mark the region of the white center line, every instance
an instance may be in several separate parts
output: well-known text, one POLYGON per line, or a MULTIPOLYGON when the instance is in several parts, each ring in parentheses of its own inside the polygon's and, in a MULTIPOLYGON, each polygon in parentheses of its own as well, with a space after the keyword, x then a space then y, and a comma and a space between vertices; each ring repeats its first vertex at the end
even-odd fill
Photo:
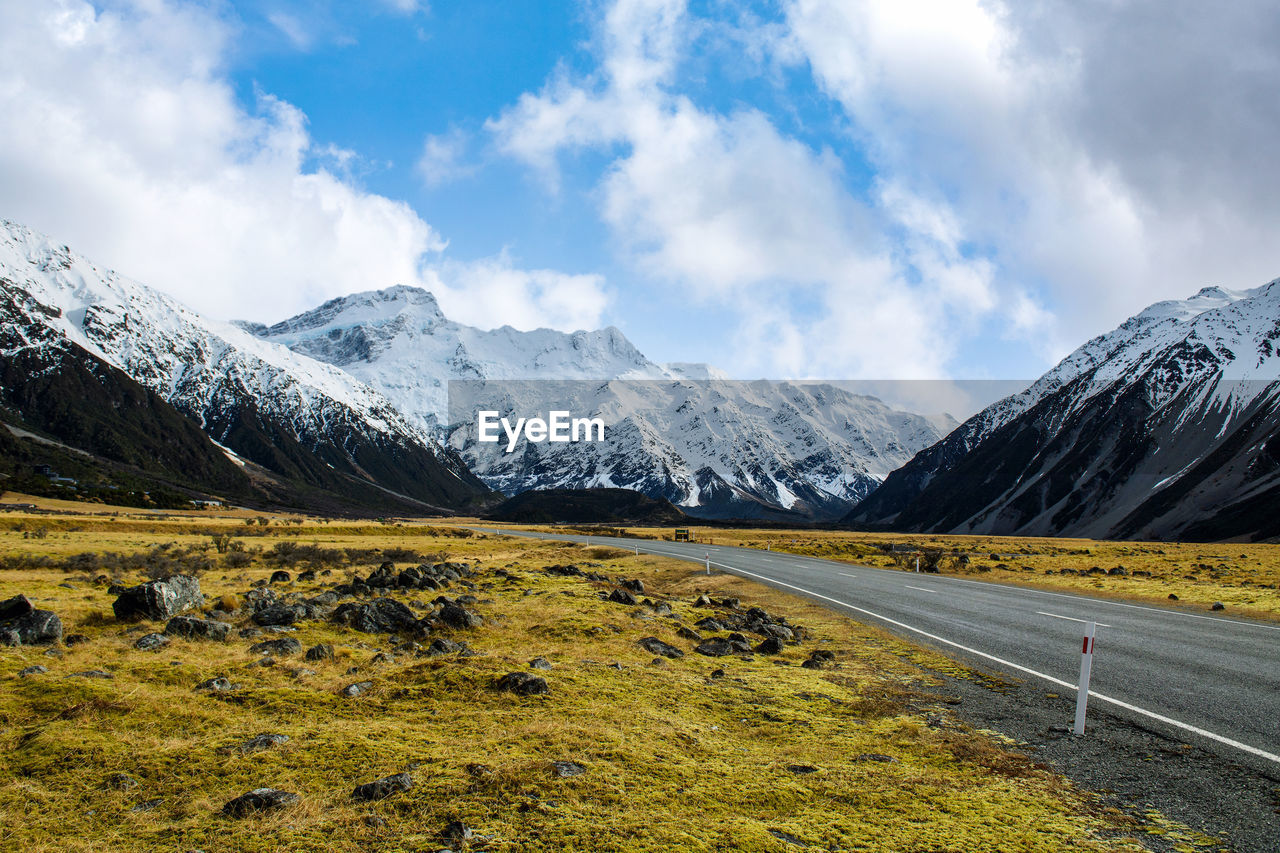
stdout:
POLYGON ((928 592, 933 593, 938 592, 935 590, 916 586, 908 585, 904 585, 906 588, 915 590, 928 592))
POLYGON ((840 572, 841 573, 836 573, 842 576, 852 578, 857 578, 861 576, 852 574, 840 572))
MULTIPOLYGON (((1088 620, 1072 617, 1060 615, 1043 611, 1035 611, 1040 615, 1083 623, 1086 623, 1093 620, 1088 620)), ((1098 627, 1105 627, 1109 628, 1114 626, 1099 622, 1095 622, 1098 627)))

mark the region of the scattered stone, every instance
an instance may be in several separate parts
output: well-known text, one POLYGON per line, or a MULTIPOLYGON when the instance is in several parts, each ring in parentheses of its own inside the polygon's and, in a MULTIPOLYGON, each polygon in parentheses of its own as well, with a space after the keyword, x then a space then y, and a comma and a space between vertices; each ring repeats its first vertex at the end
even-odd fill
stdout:
POLYGON ((272 655, 290 655, 302 652, 302 646, 299 641, 291 637, 269 640, 252 645, 249 650, 254 653, 272 655))
POLYGON ((655 637, 649 636, 641 639, 636 643, 651 653, 673 659, 685 656, 683 651, 671 645, 666 643, 655 637))
POLYGON ((712 606, 712 600, 706 595, 705 594, 697 596, 699 597, 694 601, 694 607, 708 607, 712 606))
POLYGON ((566 761, 554 761, 552 764, 552 773, 557 778, 568 778, 581 775, 586 772, 586 767, 576 762, 566 761))
POLYGON ((169 620, 164 631, 166 635, 182 637, 188 639, 206 639, 218 641, 225 641, 230 631, 230 627, 226 622, 189 616, 178 616, 169 620))
POLYGON ((614 590, 608 597, 608 601, 629 606, 635 606, 638 602, 636 598, 629 590, 620 588, 614 590))
POLYGON ((222 810, 223 814, 232 817, 244 817, 259 812, 278 809, 290 806, 299 802, 300 798, 297 794, 270 788, 259 788, 237 797, 225 804, 222 810))
POLYGON ((797 837, 779 829, 769 828, 767 831, 776 838, 783 841, 794 845, 808 847, 808 843, 797 837))
POLYGON ((330 644, 325 644, 321 643, 310 648, 306 651, 305 660, 314 662, 319 661, 333 660, 335 657, 334 647, 330 644))
POLYGON ((222 692, 237 689, 237 685, 233 685, 226 677, 215 677, 202 682, 195 686, 194 690, 206 690, 216 692, 222 692))
POLYGON ((645 588, 643 582, 638 579, 632 579, 628 580, 623 580, 620 585, 624 588, 634 593, 643 595, 645 592, 645 588))
POLYGON ((159 633, 149 633, 138 639, 134 644, 134 648, 145 651, 158 651, 168 645, 170 641, 167 637, 159 633))
POLYGON ((308 608, 304 605, 286 605, 278 604, 265 607, 255 611, 251 618, 257 625, 265 627, 288 626, 308 616, 308 608))
POLYGON ((786 769, 791 773, 800 775, 809 774, 818 772, 818 768, 814 766, 810 765, 792 764, 794 765, 788 765, 786 769))
POLYGON ((222 754, 237 754, 244 755, 269 749, 288 742, 290 738, 286 735, 273 733, 263 733, 243 743, 219 748, 218 752, 222 754))
POLYGON ((881 754, 865 753, 855 756, 853 760, 859 762, 897 763, 897 759, 891 756, 881 754))
POLYGON ((1220 611, 1225 610, 1225 604, 1220 601, 1215 601, 1211 607, 1211 611, 1220 611))
POLYGON ((268 667, 275 666, 276 662, 274 658, 270 655, 266 655, 259 660, 249 664, 249 666, 268 667))
POLYGON ((63 629, 59 617, 50 611, 36 609, 24 594, 0 602, 0 645, 16 646, 55 643, 62 639, 63 629))
POLYGON ((467 644, 454 641, 447 638, 435 638, 423 653, 427 656, 432 657, 468 651, 467 644))
POLYGON ((254 627, 245 627, 247 628, 240 629, 238 633, 239 637, 248 639, 260 636, 264 633, 260 628, 254 627))
POLYGON ((361 603, 351 602, 339 606, 332 616, 333 621, 366 633, 392 633, 418 629, 418 620, 412 611, 404 604, 393 599, 384 597, 361 603))
POLYGON ((300 573, 297 578, 298 582, 313 582, 316 578, 316 572, 313 570, 307 570, 300 573))
POLYGON ((528 666, 533 669, 544 670, 548 670, 552 669, 552 664, 544 657, 537 657, 528 662, 528 666))
POLYGON ((286 583, 291 582, 292 578, 289 572, 284 570, 277 570, 270 576, 269 583, 286 583))
POLYGON ((760 654, 771 655, 781 653, 784 649, 784 644, 780 639, 773 637, 768 637, 755 647, 755 651, 760 654))
POLYGON ((1168 600, 1177 601, 1179 600, 1179 598, 1176 594, 1172 593, 1171 593, 1167 596, 1168 600))
POLYGON ((512 672, 497 680, 495 686, 498 690, 512 692, 521 696, 541 695, 549 693, 548 683, 541 677, 524 672, 512 672))
POLYGON ((367 827, 378 829, 382 829, 387 827, 387 822, 380 816, 372 814, 369 814, 362 817, 362 821, 367 827))
POLYGON ((66 646, 71 647, 89 642, 90 638, 86 635, 77 633, 65 636, 63 641, 66 646))
POLYGON ((395 659, 394 656, 386 652, 377 652, 371 660, 371 664, 394 663, 395 659))
POLYGON ((80 677, 84 678, 105 679, 113 679, 114 675, 106 671, 94 669, 70 674, 64 677, 71 678, 80 677))
POLYGON ((727 627, 723 623, 712 617, 706 617, 694 623, 696 626, 708 632, 713 633, 726 631, 727 627))
POLYGON ((725 677, 726 673, 724 669, 715 669, 710 674, 710 678, 715 679, 720 679, 725 677))
POLYGON ((40 665, 34 665, 23 669, 18 672, 17 675, 23 678, 39 674, 44 674, 48 673, 47 667, 40 665))
POLYGON ((104 787, 117 790, 129 790, 138 787, 140 783, 135 779, 127 774, 122 772, 117 772, 108 776, 104 782, 104 787))
POLYGON ((358 800, 369 801, 380 800, 399 792, 408 791, 414 786, 409 773, 403 772, 367 783, 359 785, 354 789, 352 796, 358 800))
POLYGON ((468 629, 478 627, 483 623, 483 618, 474 612, 454 603, 447 603, 443 607, 438 615, 439 620, 450 627, 460 629, 468 629))
POLYGON ((371 681, 360 681, 347 686, 341 691, 341 695, 349 698, 357 696, 372 688, 373 684, 371 681))
POLYGON ((153 581, 123 590, 112 606, 117 620, 136 619, 166 620, 186 610, 201 606, 203 602, 198 579, 187 575, 176 575, 164 580, 153 581))
POLYGON ((145 801, 134 806, 128 810, 132 813, 138 813, 152 811, 163 803, 163 799, 158 798, 145 801))
POLYGON ((697 632, 686 626, 681 625, 677 627, 677 634, 681 637, 696 642, 700 642, 703 640, 703 636, 697 632))
POLYGON ((446 841, 456 845, 460 845, 473 839, 474 835, 473 831, 460 820, 455 820, 448 823, 441 833, 441 837, 446 841))
POLYGON ((290 669, 290 674, 294 679, 299 680, 311 677, 317 675, 316 671, 305 668, 290 669))

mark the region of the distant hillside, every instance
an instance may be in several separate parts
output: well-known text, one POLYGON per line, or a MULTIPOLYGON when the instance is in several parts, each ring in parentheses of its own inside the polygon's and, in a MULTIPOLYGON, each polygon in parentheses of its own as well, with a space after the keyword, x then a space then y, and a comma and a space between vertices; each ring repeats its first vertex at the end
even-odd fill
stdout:
POLYGON ((531 490, 514 496, 487 513, 486 517, 493 520, 522 523, 631 523, 665 525, 687 523, 690 519, 667 500, 650 498, 639 492, 623 489, 600 488, 579 490, 565 489, 531 490))

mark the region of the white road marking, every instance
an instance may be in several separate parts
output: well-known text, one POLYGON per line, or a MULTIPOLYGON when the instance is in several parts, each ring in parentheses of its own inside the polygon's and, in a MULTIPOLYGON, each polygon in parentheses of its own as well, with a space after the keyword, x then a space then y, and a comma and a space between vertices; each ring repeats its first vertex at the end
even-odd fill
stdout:
MULTIPOLYGON (((785 587, 866 615, 944 644, 992 661, 1068 689, 1076 690, 1077 686, 1066 681, 944 638, 874 612, 810 590, 720 563, 714 563, 722 568, 768 582, 775 585, 785 587)), ((1088 694, 1096 699, 1232 747, 1280 765, 1280 756, 1184 722, 1177 720, 1094 691, 1088 694)))
POLYGON ((905 588, 917 590, 932 593, 936 593, 936 590, 910 585, 905 585, 904 584, 905 588))
MULTIPOLYGON (((1043 611, 1036 611, 1037 614, 1065 620, 1073 621, 1087 624, 1090 620, 1060 615, 1043 611)), ((1114 626, 1099 622, 1094 623, 1099 627, 1105 627, 1109 628, 1114 626)))
POLYGON ((845 573, 836 573, 842 576, 852 578, 856 578, 854 579, 861 577, 858 575, 851 574, 845 573))

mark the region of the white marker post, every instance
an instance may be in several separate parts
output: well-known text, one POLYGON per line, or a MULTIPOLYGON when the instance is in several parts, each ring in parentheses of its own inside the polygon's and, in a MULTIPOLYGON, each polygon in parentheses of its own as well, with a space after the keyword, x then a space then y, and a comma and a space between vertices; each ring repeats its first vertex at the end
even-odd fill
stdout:
POLYGON ((635 545, 635 553, 638 557, 640 550, 638 545, 639 544, 635 545))
POLYGON ((767 551, 771 551, 771 543, 766 543, 766 549, 767 551))
POLYGON ((709 556, 709 552, 705 554, 706 568, 706 574, 709 575, 711 574, 711 566, 709 556))
POLYGON ((915 572, 918 573, 920 572, 920 557, 917 555, 916 559, 915 572))
POLYGON ((1080 736, 1084 735, 1092 656, 1094 648, 1096 625, 1095 621, 1088 621, 1085 626, 1085 631, 1082 648, 1082 656, 1075 717, 1074 734, 1080 736))

